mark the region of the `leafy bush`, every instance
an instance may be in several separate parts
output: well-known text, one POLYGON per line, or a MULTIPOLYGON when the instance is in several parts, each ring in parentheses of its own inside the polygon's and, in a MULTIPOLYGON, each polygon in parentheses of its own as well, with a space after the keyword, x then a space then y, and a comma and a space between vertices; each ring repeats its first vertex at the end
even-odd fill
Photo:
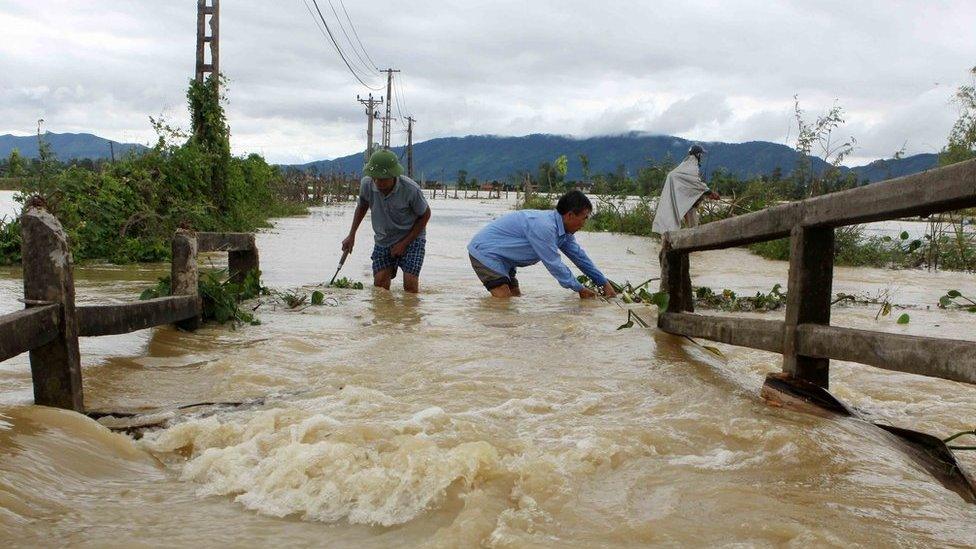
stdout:
POLYGON ((596 209, 582 229, 590 231, 610 232, 643 236, 652 236, 651 226, 653 222, 654 214, 648 199, 642 198, 633 205, 627 204, 625 199, 620 199, 615 202, 610 200, 601 199, 595 207, 596 209))
POLYGON ((538 194, 529 194, 523 198, 520 202, 516 204, 516 209, 550 210, 554 208, 555 206, 554 202, 546 195, 538 194))
MULTIPOLYGON (((40 141, 40 160, 33 165, 31 177, 24 177, 20 201, 31 195, 40 195, 65 229, 75 261, 97 260, 119 263, 169 260, 173 233, 180 226, 202 231, 233 231, 248 232, 267 225, 269 218, 304 213, 305 206, 287 202, 274 193, 280 172, 255 153, 246 157, 231 157, 228 140, 229 133, 214 85, 192 83, 188 92, 196 133, 190 138, 160 121, 150 119, 160 137, 155 147, 141 154, 130 153, 114 163, 105 162, 88 167, 59 164, 45 141, 40 141)), ((14 223, 0 223, 0 265, 19 262, 20 233, 14 223)))
MULTIPOLYGON (((251 312, 241 309, 239 305, 241 301, 268 294, 268 290, 260 284, 260 272, 256 270, 248 272, 241 283, 235 283, 230 280, 226 269, 201 272, 198 281, 198 290, 203 306, 202 316, 204 321, 215 321, 221 324, 232 321, 235 326, 244 323, 256 325, 261 323, 251 312)), ((171 295, 171 278, 166 276, 159 279, 156 285, 143 291, 139 296, 142 301, 171 295)))

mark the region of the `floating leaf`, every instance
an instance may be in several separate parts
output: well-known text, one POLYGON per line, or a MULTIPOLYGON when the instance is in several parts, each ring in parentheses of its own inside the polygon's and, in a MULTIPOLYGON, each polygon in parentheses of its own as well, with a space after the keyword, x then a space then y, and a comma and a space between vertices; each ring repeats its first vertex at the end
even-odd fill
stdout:
POLYGON ((702 345, 702 348, 712 353, 721 358, 725 359, 725 356, 723 355, 719 349, 713 346, 702 345))
POLYGON ((907 240, 910 236, 908 232, 907 231, 903 231, 900 235, 901 240, 907 240))
POLYGON ((971 313, 976 313, 976 306, 971 306, 966 310, 971 313))
POLYGON ((942 296, 939 300, 939 307, 942 308, 946 308, 952 303, 952 299, 948 296, 942 296))
POLYGON ((324 293, 317 290, 312 293, 311 300, 311 305, 322 305, 324 301, 324 293))
POLYGON ((946 295, 947 297, 952 298, 957 298, 961 296, 963 294, 957 290, 949 290, 946 295))
POLYGON ((654 294, 653 296, 652 303, 656 305, 661 313, 666 312, 668 308, 669 302, 669 293, 662 291, 654 294))
POLYGON ((910 318, 909 314, 905 313, 902 313, 897 320, 898 325, 899 324, 907 324, 910 322, 910 318))

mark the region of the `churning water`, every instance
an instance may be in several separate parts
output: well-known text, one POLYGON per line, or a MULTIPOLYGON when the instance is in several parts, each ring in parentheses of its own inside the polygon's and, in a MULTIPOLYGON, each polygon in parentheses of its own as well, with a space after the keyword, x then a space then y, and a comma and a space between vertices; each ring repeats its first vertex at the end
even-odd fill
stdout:
MULTIPOLYGON (((505 303, 489 299, 470 270, 464 245, 473 233, 510 203, 435 200, 421 294, 327 289, 339 304, 291 312, 267 303, 255 311, 264 324, 237 328, 208 326, 192 334, 164 328, 82 341, 86 405, 93 410, 137 410, 193 403, 254 401, 241 407, 202 406, 174 416, 168 425, 136 441, 77 414, 32 406, 28 358, 23 355, 0 365, 0 545, 180 546, 186 545, 378 547, 835 546, 968 546, 976 542, 976 508, 942 486, 899 450, 878 430, 858 421, 817 417, 766 407, 758 396, 763 377, 781 366, 779 355, 720 345, 725 361, 688 341, 649 329, 615 330, 627 317, 616 305, 586 300, 558 287, 541 265, 519 272, 525 297, 505 303)), ((944 436, 976 425, 976 387, 834 362, 831 388, 839 398, 888 423, 944 436)), ((910 325, 875 319, 876 306, 834 308, 834 324, 964 339, 976 339, 976 316, 934 307, 950 287, 976 295, 973 275, 838 268, 834 291, 873 293, 888 288, 893 302, 912 306, 910 325)), ((335 206, 281 221, 258 239, 266 285, 309 290, 332 277, 352 208, 335 206)), ((694 283, 752 293, 786 280, 786 266, 734 249, 692 255, 694 283)), ((638 282, 657 275, 657 244, 650 239, 583 232, 579 240, 611 278, 638 282)), ((76 269, 79 303, 129 300, 167 270, 166 265, 126 267, 90 266, 76 269)), ((370 240, 368 222, 342 275, 368 281, 370 240)), ((17 269, 0 270, 0 311, 16 310, 23 292, 17 269)), ((652 322, 654 309, 635 306, 652 322)))

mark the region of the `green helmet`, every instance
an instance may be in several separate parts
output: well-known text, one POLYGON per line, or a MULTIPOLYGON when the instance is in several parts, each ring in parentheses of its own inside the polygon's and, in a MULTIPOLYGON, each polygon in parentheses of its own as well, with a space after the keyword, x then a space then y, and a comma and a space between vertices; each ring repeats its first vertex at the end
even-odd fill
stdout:
POLYGON ((399 163, 396 154, 388 150, 380 150, 373 153, 364 167, 363 172, 366 175, 374 179, 383 179, 394 178, 404 173, 404 169, 399 163))

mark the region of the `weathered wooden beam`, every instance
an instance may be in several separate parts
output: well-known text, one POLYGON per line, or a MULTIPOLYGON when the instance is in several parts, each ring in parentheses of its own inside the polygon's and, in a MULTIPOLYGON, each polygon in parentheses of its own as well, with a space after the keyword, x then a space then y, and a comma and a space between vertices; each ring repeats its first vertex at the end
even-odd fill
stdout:
MULTIPOLYGON (((197 309, 202 312, 202 301, 199 296, 198 281, 198 272, 196 258, 198 251, 198 242, 194 233, 180 229, 175 233, 172 243, 171 283, 171 295, 176 296, 192 296, 197 299, 197 309)), ((197 316, 176 322, 177 327, 186 330, 196 330, 201 323, 202 315, 197 316)))
POLYGON ((59 328, 60 306, 56 304, 52 304, 31 308, 0 316, 0 362, 49 343, 57 337, 59 328))
POLYGON ((799 223, 801 210, 799 201, 771 207, 767 209, 705 224, 695 228, 669 232, 673 249, 687 252, 738 246, 785 237, 789 235, 793 226, 799 223))
POLYGON ((658 325, 663 331, 677 335, 703 338, 728 344, 781 353, 783 349, 783 322, 779 321, 726 316, 718 316, 684 313, 666 312, 658 316, 658 325))
POLYGON ((796 344, 796 327, 801 324, 812 324, 829 325, 832 288, 834 245, 834 228, 806 228, 798 226, 792 230, 783 343, 783 371, 796 378, 827 389, 829 384, 829 359, 824 357, 810 357, 798 352, 796 344))
POLYGON ((976 159, 911 175, 769 208, 759 211, 707 224, 697 228, 670 232, 672 249, 676 251, 695 251, 736 246, 788 236, 794 224, 809 227, 836 227, 916 215, 924 215, 976 206, 976 159))
POLYGON ((884 369, 940 378, 967 383, 976 384, 976 342, 886 333, 832 326, 806 325, 797 326, 797 350, 805 356, 830 358, 865 364, 884 369))
POLYGON ((661 288, 669 294, 668 310, 675 312, 690 312, 694 311, 694 305, 690 275, 690 265, 687 253, 673 252, 670 245, 670 238, 675 233, 666 233, 662 240, 662 246, 659 256, 661 268, 661 288))
POLYGON ((71 256, 64 231, 55 217, 40 207, 29 207, 21 217, 24 294, 28 301, 57 304, 59 315, 59 332, 50 342, 30 350, 30 358, 35 404, 68 409, 83 413, 83 395, 73 277, 71 256))
POLYGON ((224 233, 200 232, 196 234, 198 253, 221 251, 243 251, 255 249, 255 238, 253 233, 224 233))
POLYGON ((803 201, 804 211, 802 225, 807 226, 835 227, 917 215, 924 215, 976 206, 976 159, 856 188, 820 196, 803 201))
POLYGON ((80 336, 100 336, 127 333, 155 326, 172 323, 193 318, 200 314, 198 297, 190 295, 181 295, 123 304, 82 306, 77 309, 80 336))

